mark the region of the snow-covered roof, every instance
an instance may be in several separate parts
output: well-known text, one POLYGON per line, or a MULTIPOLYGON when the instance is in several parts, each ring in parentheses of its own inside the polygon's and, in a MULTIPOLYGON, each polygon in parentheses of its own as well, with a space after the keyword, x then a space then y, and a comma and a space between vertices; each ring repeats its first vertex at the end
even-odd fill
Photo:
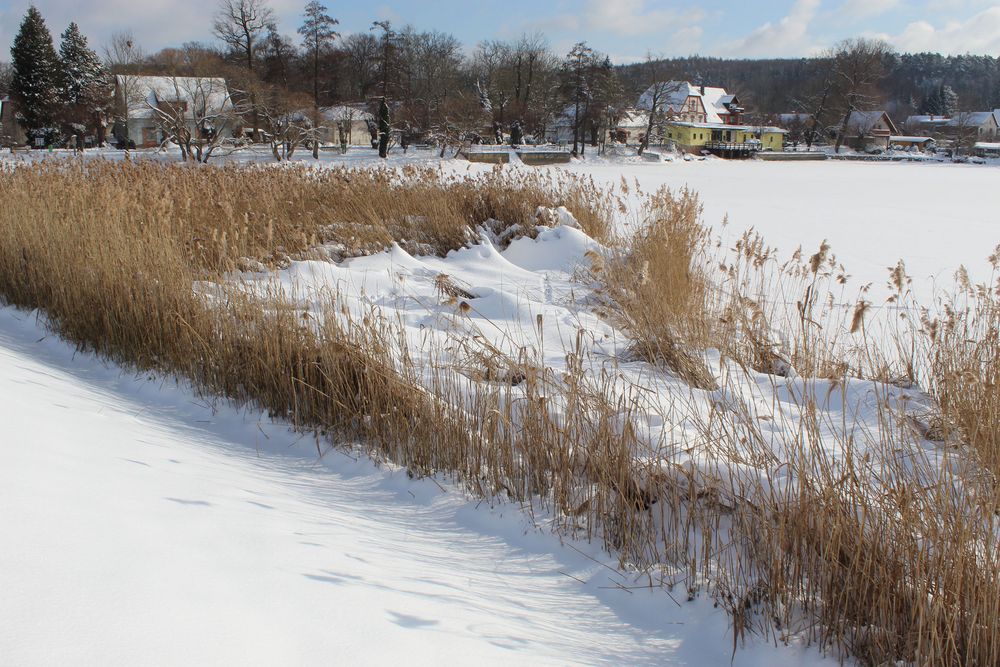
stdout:
POLYGON ((789 123, 802 123, 807 122, 813 119, 813 115, 808 113, 784 113, 778 115, 779 122, 788 124, 789 123))
POLYGON ((198 115, 217 113, 231 109, 232 105, 225 79, 218 77, 143 76, 117 75, 116 80, 119 90, 127 91, 131 99, 127 100, 130 117, 152 117, 154 113, 153 109, 163 103, 185 102, 189 109, 196 109, 198 115))
POLYGON ((670 122, 669 125, 684 127, 688 127, 704 129, 731 130, 751 132, 775 133, 788 134, 787 130, 781 128, 770 126, 742 125, 736 125, 721 123, 672 122, 670 122))
POLYGON ((375 119, 373 115, 359 105, 333 105, 335 106, 323 107, 320 110, 321 115, 326 121, 335 122, 350 120, 363 122, 375 119))
POLYGON ((847 126, 851 131, 867 130, 872 128, 884 119, 891 133, 898 131, 889 117, 884 110, 864 111, 855 110, 849 115, 847 126))
POLYGON ((686 81, 671 81, 651 86, 641 95, 636 107, 643 110, 651 110, 654 96, 659 85, 661 93, 658 102, 658 111, 665 112, 681 113, 685 111, 685 105, 689 98, 693 97, 700 100, 705 112, 707 122, 716 123, 722 122, 722 116, 731 113, 726 105, 736 102, 736 96, 728 93, 725 89, 720 87, 696 86, 686 81))
POLYGON ((1000 109, 996 109, 992 112, 993 114, 995 119, 999 127, 1000 125, 1000 109))
MULTIPOLYGON (((728 94, 724 88, 714 87, 704 87, 704 91, 701 95, 706 111, 706 120, 710 123, 717 123, 722 122, 721 115, 728 115, 729 111, 725 105, 733 102, 735 96, 728 94)), ((701 92, 700 88, 696 89, 701 92)))
POLYGON ((1000 125, 997 120, 992 111, 984 112, 960 112, 954 115, 948 123, 949 127, 969 126, 1000 125))
POLYGON ((974 144, 974 149, 991 150, 1000 151, 1000 143, 990 142, 978 142, 974 144))
POLYGON ((929 137, 911 136, 900 135, 900 136, 892 135, 894 136, 890 136, 890 142, 905 143, 925 143, 934 142, 934 139, 929 137))
POLYGON ((918 125, 945 125, 950 121, 950 117, 934 115, 913 115, 908 116, 904 124, 909 126, 918 125))
POLYGON ((640 128, 644 129, 648 127, 649 117, 649 112, 636 109, 629 109, 622 112, 617 124, 617 128, 640 128))

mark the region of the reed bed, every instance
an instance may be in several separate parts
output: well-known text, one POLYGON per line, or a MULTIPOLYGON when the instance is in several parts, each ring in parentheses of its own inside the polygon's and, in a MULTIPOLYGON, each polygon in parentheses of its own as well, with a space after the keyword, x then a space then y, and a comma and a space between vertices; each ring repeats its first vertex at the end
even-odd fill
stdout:
MULTIPOLYGON (((838 282, 840 269, 828 249, 776 272, 796 309, 784 320, 766 305, 766 267, 776 261, 760 239, 744 236, 738 262, 718 267, 693 194, 660 192, 647 199, 639 231, 624 238, 612 233, 612 211, 622 200, 586 180, 499 169, 484 177, 446 176, 432 169, 324 170, 89 163, 37 165, 0 172, 0 295, 7 304, 40 310, 59 335, 127 366, 176 375, 202 392, 257 406, 315 436, 317 444, 359 442, 373 458, 394 462, 416 475, 451 474, 475 494, 547 509, 557 530, 601 540, 629 568, 647 573, 650 585, 684 586, 690 597, 708 590, 732 613, 734 646, 750 630, 787 642, 803 637, 867 664, 1000 665, 997 462, 998 385, 997 294, 993 287, 971 288, 939 318, 926 312, 918 327, 896 330, 908 380, 926 387, 937 408, 934 427, 899 406, 893 385, 876 383, 878 419, 860 432, 842 429, 836 458, 829 453, 830 428, 815 409, 832 391, 894 372, 868 346, 862 325, 846 327, 861 355, 847 358, 829 338, 841 322, 820 296, 838 282), (568 206, 590 235, 605 242, 609 252, 592 257, 591 278, 603 282, 609 313, 631 335, 635 357, 668 368, 692 387, 686 398, 702 444, 714 453, 698 470, 635 453, 662 450, 673 443, 646 443, 634 427, 635 398, 619 391, 616 368, 589 371, 582 346, 568 352, 568 368, 558 374, 526 350, 515 358, 476 340, 461 341, 478 374, 417 357, 378 311, 357 320, 332 311, 307 314, 276 295, 251 295, 224 279, 230 271, 279 267, 293 257, 337 258, 380 251, 393 241, 415 251, 445 254, 487 229, 500 241, 535 233, 540 207, 568 206), (775 394, 796 377, 798 428, 774 433, 761 421, 760 396, 746 394, 765 376, 775 394), (705 348, 716 348, 734 372, 719 375, 705 358, 705 348), (753 474, 733 476, 730 462, 753 474)), ((442 283, 444 297, 459 288, 442 283)))

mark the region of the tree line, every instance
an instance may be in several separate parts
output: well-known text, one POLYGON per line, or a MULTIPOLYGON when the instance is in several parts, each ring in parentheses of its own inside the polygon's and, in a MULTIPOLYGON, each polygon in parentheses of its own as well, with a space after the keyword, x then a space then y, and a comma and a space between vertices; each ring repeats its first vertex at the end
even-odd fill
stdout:
MULTIPOLYGON (((28 134, 48 139, 82 131, 101 136, 105 128, 129 112, 114 101, 114 75, 212 76, 225 78, 255 141, 289 123, 290 114, 311 111, 315 126, 318 109, 345 102, 361 102, 401 140, 446 146, 469 141, 497 142, 542 140, 556 122, 569 127, 574 153, 599 145, 641 93, 674 79, 728 88, 752 111, 747 122, 762 123, 783 112, 800 112, 816 119, 803 135, 810 142, 823 131, 843 125, 852 110, 883 108, 899 118, 912 113, 947 114, 959 109, 1000 108, 1000 60, 989 56, 943 56, 935 54, 897 54, 883 42, 867 39, 847 40, 817 57, 794 59, 742 60, 695 57, 666 59, 649 56, 641 63, 614 67, 609 58, 580 41, 566 55, 554 52, 540 33, 509 40, 484 40, 467 54, 459 40, 448 33, 376 21, 366 30, 341 36, 338 21, 319 0, 306 3, 296 37, 281 34, 268 0, 218 0, 212 23, 215 43, 192 42, 147 54, 129 33, 114 34, 99 57, 73 23, 62 33, 58 51, 37 7, 29 8, 11 50, 11 66, 0 66, 0 92, 9 89, 28 134), (392 119, 383 119, 382 98, 392 119)), ((653 112, 644 140, 655 135, 658 123, 653 112)))

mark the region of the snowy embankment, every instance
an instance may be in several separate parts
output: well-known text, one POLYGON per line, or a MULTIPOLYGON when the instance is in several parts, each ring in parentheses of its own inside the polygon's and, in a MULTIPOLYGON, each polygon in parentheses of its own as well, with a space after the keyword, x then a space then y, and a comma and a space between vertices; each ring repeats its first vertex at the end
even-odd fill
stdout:
MULTIPOLYGON (((518 508, 467 502, 460 491, 331 451, 317 460, 315 445, 260 414, 208 403, 170 381, 132 376, 73 349, 45 331, 31 315, 0 308, 0 405, 4 405, 4 437, 0 439, 0 662, 6 665, 377 664, 728 664, 733 642, 727 616, 706 598, 676 604, 662 590, 634 589, 597 545, 560 541, 533 528, 518 508)), ((735 665, 810 664, 821 660, 815 652, 754 642, 736 653, 735 665)))
MULTIPOLYGON (((737 502, 731 495, 784 492, 798 470, 788 462, 802 459, 802 430, 807 417, 817 420, 808 455, 836 466, 851 456, 872 460, 869 482, 874 490, 909 473, 927 482, 950 465, 945 449, 928 442, 899 457, 907 463, 897 468, 894 453, 885 451, 884 428, 906 428, 907 419, 921 420, 931 408, 931 400, 918 389, 856 379, 799 378, 793 367, 777 375, 749 370, 709 349, 701 356, 717 387, 714 391, 694 388, 667 368, 634 358, 630 333, 620 328, 598 277, 589 270, 611 252, 586 235, 568 212, 541 209, 539 218, 562 221, 535 229, 536 237, 519 237, 501 250, 501 240, 484 229, 478 242, 442 257, 411 255, 397 245, 379 254, 337 261, 296 261, 279 271, 235 274, 230 283, 267 299, 277 297, 294 305, 308 320, 334 316, 344 323, 376 319, 392 332, 388 340, 405 340, 406 357, 430 391, 448 373, 460 379, 469 408, 475 410, 475 394, 484 386, 512 383, 510 403, 528 400, 528 384, 509 378, 510 369, 531 365, 551 371, 553 378, 545 392, 551 413, 559 419, 572 383, 580 382, 617 409, 620 429, 627 420, 639 443, 632 455, 645 469, 644 476, 695 480, 699 486, 721 489, 726 503, 737 502), (752 437, 738 439, 715 431, 748 421, 756 426, 752 437)), ((214 285, 201 285, 206 296, 216 293, 214 285)))

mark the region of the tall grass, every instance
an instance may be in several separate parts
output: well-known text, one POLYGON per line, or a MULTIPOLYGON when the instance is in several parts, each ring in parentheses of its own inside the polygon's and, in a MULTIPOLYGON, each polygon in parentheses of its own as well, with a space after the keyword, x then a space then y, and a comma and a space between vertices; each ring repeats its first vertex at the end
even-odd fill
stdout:
MULTIPOLYGON (((127 365, 178 375, 202 391, 258 406, 327 442, 361 442, 373 457, 392 461, 417 474, 450 473, 481 497, 505 497, 549 509, 558 529, 602 540, 627 566, 645 568, 651 584, 680 583, 693 595, 707 585, 734 617, 734 641, 752 628, 784 641, 801 635, 872 664, 1000 664, 998 553, 996 292, 983 287, 939 319, 927 313, 920 331, 899 346, 924 353, 926 363, 910 363, 936 400, 944 430, 958 434, 932 445, 889 385, 876 384, 878 419, 863 430, 831 429, 816 406, 865 377, 860 365, 841 359, 822 328, 825 281, 837 282, 838 265, 824 249, 784 274, 795 315, 783 321, 767 305, 764 266, 775 260, 759 239, 743 238, 740 262, 717 272, 693 193, 649 197, 637 234, 615 239, 610 227, 615 195, 580 179, 498 170, 484 177, 449 176, 427 169, 369 171, 93 164, 85 166, 41 165, 0 172, 0 296, 10 304, 43 310, 51 327, 73 342, 127 365), (622 388, 614 365, 594 373, 579 338, 564 372, 556 372, 528 349, 509 356, 481 340, 460 340, 468 368, 419 359, 378 311, 358 321, 334 312, 305 313, 275 295, 250 295, 223 278, 232 269, 281 265, 291 257, 364 255, 394 242, 441 255, 473 238, 484 223, 500 240, 533 233, 539 207, 569 206, 588 232, 613 248, 590 267, 605 287, 610 313, 631 336, 635 357, 669 368, 693 387, 675 406, 695 428, 706 456, 684 465, 655 455, 676 443, 644 442, 634 419, 647 387, 622 388), (764 416, 759 395, 746 390, 771 384, 770 398, 793 386, 795 399, 764 416), (717 347, 731 373, 716 374, 702 352, 717 347), (798 429, 768 430, 764 419, 795 419, 798 429), (837 457, 829 452, 830 431, 840 438, 837 457)), ((442 298, 458 289, 442 280, 442 298)))

